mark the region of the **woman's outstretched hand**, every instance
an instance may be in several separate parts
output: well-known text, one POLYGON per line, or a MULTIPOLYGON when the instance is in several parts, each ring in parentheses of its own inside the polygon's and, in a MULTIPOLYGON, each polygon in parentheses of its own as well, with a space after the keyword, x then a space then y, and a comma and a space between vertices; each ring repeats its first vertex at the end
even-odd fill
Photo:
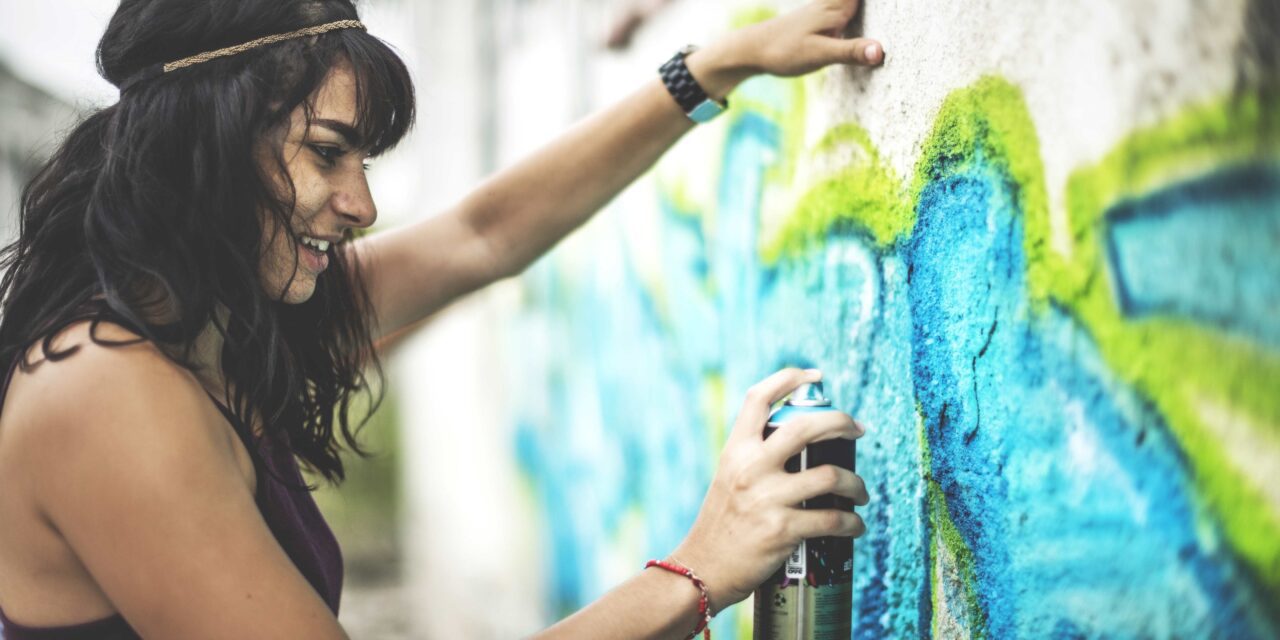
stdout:
POLYGON ((708 93, 717 98, 723 98, 739 83, 752 75, 765 74, 787 77, 803 75, 833 64, 879 65, 884 61, 884 48, 878 41, 867 38, 845 38, 842 33, 857 11, 859 0, 815 0, 793 11, 735 31, 690 56, 687 61, 690 71, 708 93))
POLYGON ((762 434, 772 406, 801 384, 818 381, 822 376, 814 370, 786 369, 776 373, 752 387, 724 447, 717 470, 692 530, 670 559, 691 568, 707 584, 713 613, 742 600, 779 568, 801 539, 825 536, 860 536, 866 531, 862 519, 854 512, 837 510, 801 510, 799 502, 829 492, 852 499, 855 505, 867 505, 869 498, 862 479, 850 471, 829 464, 792 474, 783 469, 787 459, 799 453, 808 443, 835 438, 857 439, 865 430, 849 416, 839 411, 808 414, 792 419, 765 441, 762 434))

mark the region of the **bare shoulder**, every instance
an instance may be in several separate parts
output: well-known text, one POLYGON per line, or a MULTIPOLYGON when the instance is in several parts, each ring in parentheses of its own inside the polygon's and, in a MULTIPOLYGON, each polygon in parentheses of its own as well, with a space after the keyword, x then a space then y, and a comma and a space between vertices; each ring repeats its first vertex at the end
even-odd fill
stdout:
POLYGON ((27 349, 23 366, 15 370, 13 384, 21 387, 25 394, 38 398, 42 392, 64 390, 74 382, 96 381, 91 387, 121 384, 127 379, 147 378, 148 382, 179 388, 188 382, 195 383, 194 378, 166 357, 159 348, 122 326, 104 321, 95 325, 86 320, 69 325, 51 338, 46 352, 43 341, 38 341, 27 349), (106 379, 120 377, 118 381, 106 379))
POLYGON ((50 358, 38 342, 25 355, 28 366, 15 369, 0 417, 0 447, 22 449, 22 458, 38 469, 49 463, 64 473, 75 469, 77 458, 126 460, 143 452, 156 449, 202 451, 234 465, 234 455, 226 445, 225 431, 198 381, 190 372, 168 359, 154 344, 143 341, 127 329, 114 324, 98 323, 90 336, 91 326, 87 321, 68 326, 50 341, 50 352, 65 356, 50 358))
MULTIPOLYGON (((226 425, 196 379, 151 345, 101 346, 89 339, 87 327, 73 327, 53 342, 59 350, 79 346, 69 358, 39 362, 13 380, 13 412, 7 405, 0 420, 0 458, 25 469, 19 476, 33 499, 33 508, 57 533, 108 601, 144 637, 218 638, 227 637, 345 638, 332 613, 283 550, 267 526, 226 442, 226 425)), ((108 332, 124 329, 102 327, 101 340, 114 340, 108 332)))

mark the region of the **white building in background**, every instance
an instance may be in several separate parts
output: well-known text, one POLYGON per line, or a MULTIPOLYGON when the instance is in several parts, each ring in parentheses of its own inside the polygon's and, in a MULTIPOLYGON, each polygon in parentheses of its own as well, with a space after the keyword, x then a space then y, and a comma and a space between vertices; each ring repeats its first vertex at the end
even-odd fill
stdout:
MULTIPOLYGON (((504 407, 504 356, 498 352, 501 314, 516 304, 517 285, 502 282, 441 313, 399 348, 388 367, 390 384, 399 400, 404 454, 403 584, 348 589, 343 602, 343 621, 355 638, 507 638, 527 635, 551 622, 557 613, 545 610, 545 561, 536 515, 515 468, 510 421, 504 407)), ((397 149, 375 163, 370 178, 382 229, 410 223, 449 208, 493 170, 521 158, 590 110, 601 95, 617 98, 649 77, 660 61, 657 52, 638 66, 618 59, 595 65, 610 23, 625 0, 370 0, 359 3, 368 30, 400 50, 416 79, 419 115, 416 128, 397 149)), ((117 91, 96 74, 93 50, 118 2, 114 0, 48 0, 0 3, 0 240, 8 244, 15 236, 20 188, 80 117, 114 102, 117 91)))
MULTIPOLYGON (((526 634, 546 623, 539 588, 537 541, 511 527, 512 510, 520 508, 519 481, 511 472, 509 434, 502 433, 498 363, 490 336, 496 332, 494 308, 502 298, 502 287, 473 296, 440 315, 402 346, 389 364, 389 380, 402 404, 404 456, 403 584, 347 585, 342 620, 354 637, 400 638, 509 637, 526 634)), ((562 16, 576 13, 582 2, 450 1, 374 0, 359 3, 369 31, 401 51, 416 79, 419 114, 417 127, 398 148, 376 162, 369 179, 379 208, 379 228, 397 227, 447 209, 498 165, 499 111, 521 114, 521 123, 567 124, 580 110, 566 107, 580 102, 586 91, 568 80, 576 71, 570 49, 545 49, 520 72, 534 75, 517 85, 532 90, 529 96, 506 95, 506 105, 499 104, 498 37, 510 38, 532 28, 563 32, 562 16), (531 9, 544 19, 528 26, 516 17, 531 9)), ((48 0, 38 3, 0 3, 0 241, 6 244, 16 238, 19 193, 76 121, 116 100, 116 90, 96 74, 93 51, 118 0, 48 0)), ((526 146, 555 132, 521 127, 505 130, 507 146, 526 146)), ((559 47, 574 44, 577 38, 556 38, 559 47)))
POLYGON ((94 49, 116 4, 113 0, 43 0, 39 2, 0 2, 0 241, 6 244, 16 238, 19 191, 68 130, 87 111, 108 104, 114 97, 114 88, 97 76, 94 64, 94 49))
POLYGON ((71 125, 76 117, 75 111, 65 99, 54 95, 14 74, 8 65, 0 60, 0 165, 0 244, 6 245, 16 239, 18 227, 19 203, 21 189, 52 151, 58 133, 71 125))

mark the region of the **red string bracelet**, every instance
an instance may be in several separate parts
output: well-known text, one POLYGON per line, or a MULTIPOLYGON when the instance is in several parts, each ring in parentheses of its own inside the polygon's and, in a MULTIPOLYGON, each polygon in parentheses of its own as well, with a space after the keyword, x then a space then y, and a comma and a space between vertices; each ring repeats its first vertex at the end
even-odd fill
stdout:
POLYGON ((708 626, 712 617, 709 611, 709 601, 707 589, 703 581, 694 574, 691 569, 672 562, 656 560, 650 560, 645 564, 645 569, 656 566, 665 570, 688 578, 700 592, 699 607, 699 621, 692 632, 685 640, 693 640, 701 631, 705 640, 710 640, 710 630, 708 626))

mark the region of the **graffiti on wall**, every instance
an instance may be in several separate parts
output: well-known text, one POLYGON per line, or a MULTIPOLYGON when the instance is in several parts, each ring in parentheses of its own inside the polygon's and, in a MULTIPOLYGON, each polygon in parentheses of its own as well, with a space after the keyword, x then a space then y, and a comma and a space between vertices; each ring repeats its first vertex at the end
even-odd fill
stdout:
MULTIPOLYGON (((698 149, 716 169, 711 192, 679 169, 655 172, 656 213, 614 207, 589 271, 550 259, 525 278, 525 309, 510 338, 516 345, 549 344, 520 379, 549 381, 522 396, 515 451, 543 517, 552 610, 564 614, 600 595, 651 557, 668 554, 692 524, 737 404, 748 386, 780 366, 821 367, 836 404, 872 426, 857 453, 874 502, 862 511, 870 532, 855 545, 855 637, 1173 635, 1276 636, 1280 595, 1280 144, 1261 132, 1280 119, 1278 107, 1247 93, 1195 105, 1125 137, 1103 158, 1070 174, 1063 220, 1051 216, 1036 129, 1016 85, 989 75, 945 99, 909 180, 894 173, 856 122, 806 137, 804 81, 755 79, 737 92, 734 109, 698 149), (619 216, 658 216, 656 241, 626 232, 619 216)), ((750 637, 750 607, 738 606, 716 618, 715 633, 750 637)))

